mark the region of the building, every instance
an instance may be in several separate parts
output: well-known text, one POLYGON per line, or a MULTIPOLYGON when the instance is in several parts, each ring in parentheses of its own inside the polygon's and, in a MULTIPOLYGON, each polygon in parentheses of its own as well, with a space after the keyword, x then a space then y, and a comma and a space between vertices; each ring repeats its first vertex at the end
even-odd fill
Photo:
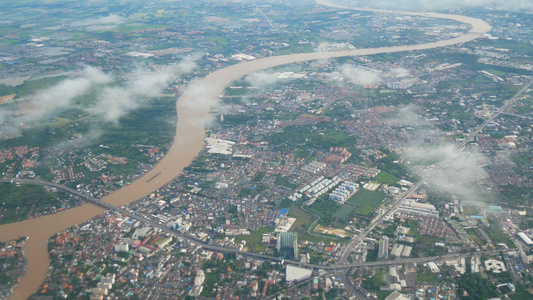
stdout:
POLYGON ((406 297, 402 294, 396 291, 395 291, 390 294, 390 295, 385 298, 385 300, 408 300, 410 299, 406 297))
POLYGON ((421 215, 435 217, 439 217, 439 213, 433 205, 425 203, 421 203, 414 201, 407 200, 403 202, 402 202, 398 208, 398 211, 403 213, 421 215))
POLYGON ((277 247, 278 255, 289 259, 293 259, 298 257, 298 251, 297 234, 290 232, 280 232, 278 236, 277 243, 277 247))
POLYGON ((379 245, 379 247, 378 258, 383 259, 383 258, 387 258, 388 254, 389 243, 389 239, 387 236, 383 236, 381 240, 380 238, 379 245))
POLYGON ((127 239, 127 241, 122 241, 114 245, 114 248, 116 252, 127 252, 129 251, 129 247, 130 239, 127 239))
POLYGON ((203 289, 203 284, 205 279, 205 275, 203 271, 204 270, 198 270, 194 281, 194 285, 190 291, 189 295, 194 297, 198 297, 201 293, 203 289))
POLYGON ((529 246, 533 246, 533 241, 523 232, 519 232, 518 235, 524 242, 525 243, 529 246))
POLYGON ((286 281, 289 282, 296 282, 304 280, 311 277, 312 273, 312 270, 303 268, 296 267, 291 265, 287 265, 286 268, 286 281))

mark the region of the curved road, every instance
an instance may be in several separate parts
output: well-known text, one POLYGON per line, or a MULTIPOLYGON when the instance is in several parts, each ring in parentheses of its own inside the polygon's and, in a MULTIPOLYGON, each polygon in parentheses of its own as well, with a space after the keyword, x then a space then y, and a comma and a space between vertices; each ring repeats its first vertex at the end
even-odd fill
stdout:
MULTIPOLYGON (((101 199, 115 206, 121 206, 141 198, 153 192, 180 174, 185 167, 189 165, 204 145, 205 123, 209 117, 209 110, 217 101, 224 88, 234 80, 243 76, 260 70, 291 63, 321 59, 409 51, 424 50, 468 42, 480 37, 491 29, 490 25, 481 20, 464 16, 433 13, 421 13, 364 9, 370 12, 404 14, 427 17, 449 19, 470 24, 471 28, 467 33, 450 39, 434 42, 410 45, 349 50, 342 51, 305 53, 263 58, 230 66, 216 71, 203 78, 191 83, 177 102, 178 120, 174 142, 164 158, 150 171, 133 183, 101 199), (150 180, 155 177, 159 180, 150 180)), ((26 273, 9 299, 26 299, 35 292, 45 277, 50 263, 46 243, 50 236, 64 229, 83 222, 103 212, 105 209, 91 205, 84 205, 55 214, 0 226, 0 241, 8 241, 24 235, 30 238, 26 243, 25 250, 27 261, 27 269, 26 273)), ((359 9, 333 4, 327 1, 317 0, 318 4, 344 9, 359 9)))

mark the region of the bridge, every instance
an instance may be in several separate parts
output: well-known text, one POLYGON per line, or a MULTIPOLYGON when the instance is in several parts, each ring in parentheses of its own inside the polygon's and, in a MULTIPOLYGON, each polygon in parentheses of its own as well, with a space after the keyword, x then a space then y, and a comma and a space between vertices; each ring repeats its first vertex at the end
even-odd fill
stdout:
MULTIPOLYGON (((397 260, 370 262, 349 263, 343 262, 333 265, 322 265, 306 263, 302 263, 298 261, 290 260, 263 254, 244 251, 235 248, 231 248, 213 245, 194 237, 171 229, 163 225, 148 219, 134 212, 113 205, 84 193, 56 183, 39 180, 14 178, 12 179, 0 179, 0 181, 13 183, 38 185, 52 187, 72 194, 80 197, 94 204, 102 207, 108 210, 111 210, 139 221, 147 225, 157 229, 167 234, 200 246, 204 249, 216 252, 231 253, 263 260, 276 261, 308 268, 333 271, 338 270, 344 270, 355 267, 372 267, 385 266, 402 265, 408 263, 420 263, 444 259, 454 259, 464 257, 466 254, 452 254, 439 256, 410 258, 397 260)), ((496 254, 500 252, 495 250, 493 251, 486 251, 478 252, 475 254, 496 254)))

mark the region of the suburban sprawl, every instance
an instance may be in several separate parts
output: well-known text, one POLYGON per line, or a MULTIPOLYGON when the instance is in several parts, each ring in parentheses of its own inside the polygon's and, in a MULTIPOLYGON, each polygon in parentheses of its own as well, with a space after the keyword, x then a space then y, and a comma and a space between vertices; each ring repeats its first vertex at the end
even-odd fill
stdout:
MULTIPOLYGON (((533 51, 532 10, 470 7, 448 9, 437 7, 435 11, 478 18, 493 26, 491 30, 470 42, 429 49, 300 61, 264 69, 233 80, 219 96, 205 123, 204 146, 183 171, 169 182, 160 182, 160 173, 140 179, 162 160, 174 141, 177 123, 182 120, 175 102, 198 79, 232 65, 282 55, 432 43, 466 34, 470 25, 452 19, 340 8, 309 1, 155 1, 113 2, 57 0, 0 3, 0 126, 0 225, 33 220, 83 206, 98 205, 99 200, 139 180, 162 187, 139 199, 130 199, 124 207, 104 206, 106 211, 48 237, 49 270, 29 299, 526 299, 533 299, 533 51)), ((12 240, 0 240, 0 299, 9 299, 28 269, 25 254, 27 236, 12 240)), ((208 105, 199 90, 196 106, 208 105)))

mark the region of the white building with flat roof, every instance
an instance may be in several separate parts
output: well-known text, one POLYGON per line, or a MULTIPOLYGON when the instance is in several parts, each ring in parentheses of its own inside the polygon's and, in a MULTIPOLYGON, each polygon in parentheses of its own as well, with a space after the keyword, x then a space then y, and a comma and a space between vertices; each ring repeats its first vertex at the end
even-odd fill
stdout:
POLYGON ((420 203, 415 201, 407 200, 403 202, 402 202, 398 208, 397 210, 402 213, 415 214, 429 216, 438 217, 439 213, 433 205, 426 203, 420 203))
POLYGON ((290 265, 286 265, 286 281, 289 282, 296 282, 304 280, 311 277, 312 273, 312 270, 310 269, 301 268, 290 265))

